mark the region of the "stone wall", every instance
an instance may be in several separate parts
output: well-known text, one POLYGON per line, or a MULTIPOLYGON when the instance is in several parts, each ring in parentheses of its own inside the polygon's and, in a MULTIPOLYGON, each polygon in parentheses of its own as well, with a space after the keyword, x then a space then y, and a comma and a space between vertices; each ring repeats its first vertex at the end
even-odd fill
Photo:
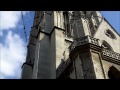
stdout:
POLYGON ((102 60, 100 54, 101 56, 100 52, 95 51, 91 50, 91 53, 93 64, 96 77, 96 79, 105 79, 105 77, 103 69, 102 61, 100 60, 102 60))
MULTIPOLYGON (((119 70, 120 70, 120 65, 113 63, 109 61, 105 61, 102 57, 100 49, 101 49, 101 44, 103 40, 107 41, 113 49, 114 52, 120 53, 120 37, 106 21, 107 20, 103 20, 96 31, 93 37, 87 36, 92 34, 91 33, 88 23, 88 19, 83 18, 83 17, 76 21, 76 24, 73 25, 74 31, 73 31, 75 39, 71 36, 66 35, 64 28, 63 21, 63 11, 47 11, 43 12, 39 11, 40 12, 36 13, 35 20, 32 29, 30 33, 30 38, 28 47, 30 56, 27 54, 26 62, 23 66, 23 70, 22 75, 23 78, 46 79, 55 79, 56 77, 56 69, 58 69, 61 64, 66 62, 68 65, 67 61, 74 59, 73 64, 73 68, 74 68, 69 77, 75 79, 100 79, 109 78, 108 76, 108 72, 109 68, 113 65, 114 66, 119 70), (105 34, 105 29, 108 29, 114 34, 116 38, 112 39, 105 34), (71 59, 70 59, 69 55, 73 49, 76 54, 73 54, 71 59), (76 45, 76 47, 75 45, 71 51, 71 49, 70 48, 71 44, 76 45), (43 13, 43 18, 42 15, 38 17, 40 13, 43 13), (82 45, 82 48, 78 47, 82 45), (82 37, 83 35, 83 38, 79 38, 82 37), (38 27, 35 26, 38 25, 38 27)), ((96 11, 96 15, 101 16, 96 11)), ((102 20, 100 19, 99 18, 98 22, 102 20)))
MULTIPOLYGON (((94 36, 94 38, 97 38, 101 40, 102 41, 105 40, 112 48, 114 52, 120 53, 120 35, 118 35, 108 23, 107 23, 104 19, 96 32, 94 36), (109 37, 105 34, 105 31, 108 29, 115 35, 116 39, 113 39, 109 37)), ((102 43, 103 42, 101 42, 101 43, 102 43)))

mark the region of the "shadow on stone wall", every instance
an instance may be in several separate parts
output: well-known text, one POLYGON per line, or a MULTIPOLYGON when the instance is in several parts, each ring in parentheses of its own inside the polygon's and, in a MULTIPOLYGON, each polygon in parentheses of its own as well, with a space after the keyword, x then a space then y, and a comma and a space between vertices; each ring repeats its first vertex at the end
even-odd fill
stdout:
POLYGON ((109 78, 112 79, 120 79, 120 71, 116 68, 113 66, 112 65, 109 69, 108 74, 109 78))

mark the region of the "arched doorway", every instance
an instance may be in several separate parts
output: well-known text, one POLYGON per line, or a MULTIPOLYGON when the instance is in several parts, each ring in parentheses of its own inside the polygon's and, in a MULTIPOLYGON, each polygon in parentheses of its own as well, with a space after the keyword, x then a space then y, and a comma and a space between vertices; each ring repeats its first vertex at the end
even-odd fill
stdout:
POLYGON ((116 67, 112 66, 109 68, 108 75, 110 79, 120 79, 120 72, 116 67))

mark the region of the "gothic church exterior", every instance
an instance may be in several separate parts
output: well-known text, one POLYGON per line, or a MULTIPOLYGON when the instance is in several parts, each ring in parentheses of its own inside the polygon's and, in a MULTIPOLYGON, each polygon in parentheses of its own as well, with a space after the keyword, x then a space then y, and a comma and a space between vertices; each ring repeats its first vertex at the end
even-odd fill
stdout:
POLYGON ((99 11, 35 11, 33 26, 31 29, 29 40, 28 49, 26 58, 26 62, 23 64, 22 69, 22 73, 21 78, 24 79, 99 79, 120 78, 120 36, 116 31, 109 23, 101 14, 99 11))

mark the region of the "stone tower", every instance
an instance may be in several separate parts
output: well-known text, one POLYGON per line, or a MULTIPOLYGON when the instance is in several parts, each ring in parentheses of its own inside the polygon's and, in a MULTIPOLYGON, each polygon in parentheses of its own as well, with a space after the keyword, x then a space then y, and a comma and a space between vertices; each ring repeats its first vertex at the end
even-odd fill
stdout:
POLYGON ((26 60, 22 67, 23 68, 21 78, 24 79, 101 79, 116 78, 120 78, 120 36, 109 23, 100 13, 99 11, 35 11, 34 21, 33 26, 31 30, 29 39, 28 50, 26 60))

